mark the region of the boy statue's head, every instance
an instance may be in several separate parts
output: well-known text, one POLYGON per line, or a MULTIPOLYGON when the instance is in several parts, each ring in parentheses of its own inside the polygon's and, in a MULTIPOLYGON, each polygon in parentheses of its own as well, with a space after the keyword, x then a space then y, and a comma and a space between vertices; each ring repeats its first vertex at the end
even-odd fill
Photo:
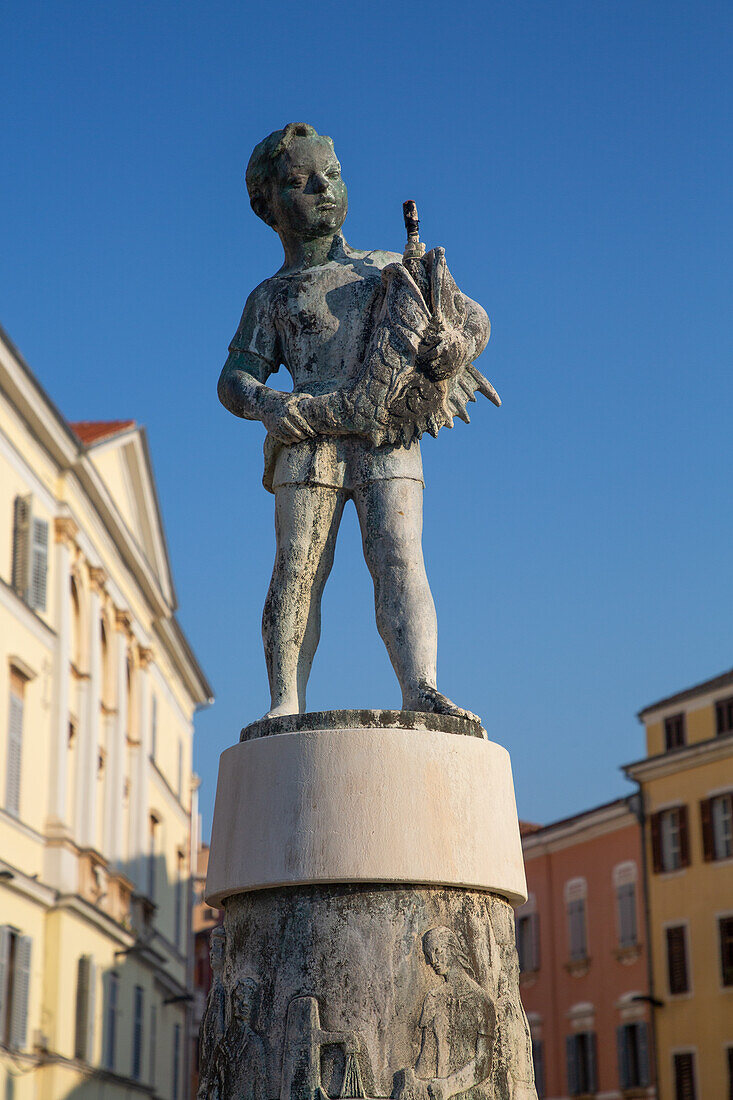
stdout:
POLYGON ((331 138, 319 135, 313 127, 304 123, 292 123, 270 135, 255 147, 246 169, 246 183, 253 211, 284 239, 309 240, 332 236, 340 230, 347 213, 347 193, 331 138))

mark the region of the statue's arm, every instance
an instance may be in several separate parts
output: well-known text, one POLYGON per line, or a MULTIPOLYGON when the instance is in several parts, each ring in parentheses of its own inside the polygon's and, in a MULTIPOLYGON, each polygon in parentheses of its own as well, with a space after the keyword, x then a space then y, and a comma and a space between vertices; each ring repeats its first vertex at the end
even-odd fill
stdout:
POLYGON ((267 386, 265 380, 271 372, 270 363, 253 353, 232 348, 223 368, 218 382, 218 395, 221 402, 232 414, 245 419, 258 420, 283 443, 293 443, 314 435, 313 431, 298 409, 296 396, 267 386))

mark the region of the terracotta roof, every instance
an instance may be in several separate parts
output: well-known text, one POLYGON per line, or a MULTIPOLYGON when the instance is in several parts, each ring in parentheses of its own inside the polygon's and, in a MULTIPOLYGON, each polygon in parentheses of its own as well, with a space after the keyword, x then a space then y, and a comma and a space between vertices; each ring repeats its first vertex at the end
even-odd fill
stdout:
POLYGON ((135 426, 135 420, 92 421, 72 422, 71 428, 82 443, 88 446, 117 434, 127 429, 135 426))
POLYGON ((733 670, 729 670, 715 677, 657 701, 645 707, 639 711, 637 717, 641 720, 649 713, 661 707, 683 702, 695 697, 733 684, 733 670))
POLYGON ((523 836, 531 834, 540 830, 543 826, 542 825, 526 821, 519 819, 520 835, 523 836))

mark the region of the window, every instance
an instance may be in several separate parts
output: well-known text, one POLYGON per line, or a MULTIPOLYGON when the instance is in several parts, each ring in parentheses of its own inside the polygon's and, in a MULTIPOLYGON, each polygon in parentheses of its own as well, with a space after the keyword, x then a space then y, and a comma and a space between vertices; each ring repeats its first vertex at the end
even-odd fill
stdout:
POLYGON ((703 845, 703 854, 705 861, 710 861, 727 859, 733 856, 733 794, 727 793, 700 801, 700 805, 703 845))
POLYGON ((45 611, 47 598, 48 546, 49 525, 47 521, 33 516, 31 496, 19 497, 15 498, 14 515, 12 578, 13 588, 30 607, 36 610, 45 611))
POLYGON ((578 1096, 595 1092, 597 1088, 596 1059, 596 1037, 594 1032, 584 1032, 566 1037, 566 1052, 568 1091, 570 1096, 578 1096))
POLYGON ((569 955, 572 960, 587 959, 586 913, 585 906, 585 898, 579 898, 568 902, 567 908, 569 945, 569 955))
POLYGON ((94 1036, 96 981, 96 967, 91 956, 86 955, 79 957, 77 971, 75 1035, 74 1057, 86 1062, 92 1062, 94 1054, 94 1036))
POLYGON ((689 865, 689 839, 687 806, 679 806, 656 813, 651 818, 651 830, 653 865, 655 873, 674 871, 689 865))
POLYGON ((0 1041, 7 1047, 19 1050, 25 1049, 27 1040, 27 1021, 30 978, 31 938, 22 934, 10 926, 2 926, 0 930, 0 1041))
POLYGON ((623 1025, 617 1028, 617 1045, 619 1084, 622 1089, 647 1086, 650 1082, 648 1031, 646 1023, 640 1022, 623 1025))
POLYGON ((636 892, 637 867, 635 862, 628 861, 615 866, 613 873, 613 881, 616 895, 618 942, 621 949, 635 947, 638 942, 636 892))
POLYGON ((132 1072, 132 1078, 139 1081, 141 1077, 143 1034, 143 1021, 144 989, 137 984, 134 989, 133 1020, 132 1072))
POLYGON ((149 1071, 149 1081, 152 1086, 155 1086, 156 1080, 157 1033, 157 1006, 154 1002, 151 1006, 150 1019, 150 1041, 149 1056, 150 1060, 149 1071))
POLYGON ((689 986, 687 956, 686 931, 684 924, 666 928, 668 976, 669 990, 671 995, 683 994, 689 991, 689 986))
POLYGON ((156 892, 156 865, 158 841, 159 819, 152 813, 149 818, 149 851, 148 856, 147 893, 150 900, 155 900, 156 892))
POLYGON ((733 986, 733 916, 721 917, 718 922, 722 984, 727 987, 733 986))
POLYGON ((179 1100, 179 1074, 180 1052, 181 1028, 180 1024, 175 1024, 174 1026, 172 1088, 172 1100, 179 1100))
POLYGON ((728 1100, 733 1100, 733 1046, 729 1046, 727 1049, 727 1063, 728 1085, 728 1100))
POLYGON ((694 1052, 675 1053, 673 1059, 675 1087, 675 1100, 696 1100, 694 1052))
POLYGON ((10 676, 6 774, 5 809, 16 818, 20 815, 20 799, 24 706, 26 679, 11 665, 10 676))
POLYGON ((105 1068, 111 1071, 115 1070, 117 1020, 119 991, 119 976, 114 972, 109 972, 106 976, 106 995, 104 1061, 105 1068))
POLYGON ((525 973, 539 970, 539 917, 536 911, 522 915, 518 915, 516 919, 516 942, 519 961, 520 972, 525 973))
POLYGON ((665 747, 667 751, 684 746, 686 742, 686 731, 685 714, 681 713, 676 715, 666 718, 664 722, 665 747))
POLYGON ((733 730, 733 696, 716 702, 716 731, 718 736, 729 733, 733 730))
POLYGON ((543 1100, 545 1093, 545 1079, 544 1048, 542 1040, 532 1039, 532 1056, 534 1071, 536 1091, 539 1100, 543 1100))

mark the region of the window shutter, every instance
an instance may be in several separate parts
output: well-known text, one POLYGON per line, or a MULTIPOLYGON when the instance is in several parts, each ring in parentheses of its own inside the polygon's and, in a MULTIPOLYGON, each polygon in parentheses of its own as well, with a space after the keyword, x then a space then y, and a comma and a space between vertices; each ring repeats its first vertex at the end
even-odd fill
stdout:
POLYGON ((669 990, 672 995, 687 992, 688 986, 685 932, 684 925, 667 928, 667 946, 669 990))
POLYGON ((30 534, 31 496, 24 497, 16 496, 14 503, 13 549, 12 562, 12 586, 22 599, 27 599, 28 589, 30 550, 29 544, 30 534))
POLYGON ((622 1090, 629 1087, 629 1066, 628 1051, 626 1037, 626 1025, 616 1027, 617 1055, 619 1086, 622 1090))
POLYGON ((28 1007, 30 980, 31 936, 18 936, 17 942, 10 1027, 10 1043, 13 1048, 21 1050, 26 1048, 28 1007))
POLYGON ((47 521, 34 518, 32 522, 32 539, 30 589, 29 603, 33 609, 46 611, 47 589, 48 552, 48 540, 49 526, 47 521))
POLYGON ((9 699, 9 714, 7 756, 5 807, 7 811, 15 816, 19 815, 22 751, 23 712, 24 708, 23 698, 11 689, 9 699))
POLYGON ((733 986, 733 917, 719 918, 720 955, 722 983, 727 988, 733 986))
POLYGON ((85 955, 79 958, 77 976, 75 1044, 75 1057, 86 1062, 92 1062, 94 1049, 94 1032, 96 997, 96 967, 91 956, 85 955))
POLYGON ((661 813, 656 813, 650 816, 650 823, 653 869, 656 874, 662 872, 662 855, 661 832, 661 813))
POLYGON ((588 1077, 587 1085, 589 1092, 593 1093, 597 1091, 597 1058, 596 1035, 594 1031, 587 1033, 587 1055, 588 1077))
POLYGON ((567 1072, 568 1092, 570 1096, 574 1096, 578 1095, 578 1078, 576 1052, 576 1040, 575 1036, 566 1036, 566 1066, 567 1072))
POLYGON ((700 801, 700 809, 703 847, 703 857, 705 862, 709 862, 713 860, 715 855, 714 848, 714 839, 712 819, 712 808, 711 799, 704 799, 700 801))
POLYGON ((4 1037, 6 1033, 6 1026, 8 1007, 8 998, 9 976, 8 968, 10 943, 10 929, 6 926, 0 926, 0 1042, 4 1041, 4 1037))
POLYGON ((680 855, 681 867, 688 867, 690 863, 689 829, 688 822, 688 807, 685 805, 678 808, 680 855))
POLYGON ((531 941, 532 961, 532 966, 534 970, 538 970, 540 966, 540 949, 539 926, 539 913, 535 912, 530 918, 531 941))
POLYGON ((648 1032, 648 1027, 646 1023, 642 1022, 636 1024, 636 1035, 639 1079, 638 1086, 648 1086, 650 1083, 650 1066, 648 1032))
POLYGON ((88 998, 86 1050, 87 1052, 86 1057, 88 1062, 93 1063, 95 1055, 95 1033, 97 982, 98 968, 92 957, 89 957, 88 998))

